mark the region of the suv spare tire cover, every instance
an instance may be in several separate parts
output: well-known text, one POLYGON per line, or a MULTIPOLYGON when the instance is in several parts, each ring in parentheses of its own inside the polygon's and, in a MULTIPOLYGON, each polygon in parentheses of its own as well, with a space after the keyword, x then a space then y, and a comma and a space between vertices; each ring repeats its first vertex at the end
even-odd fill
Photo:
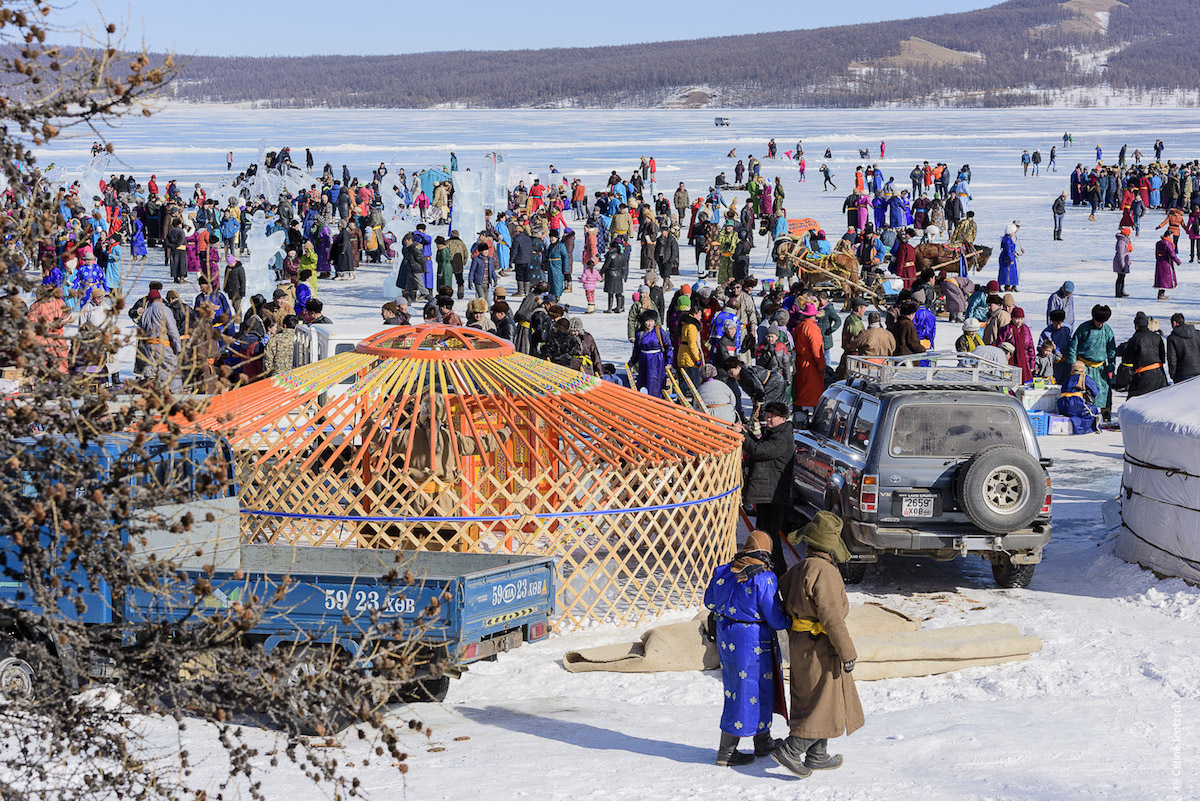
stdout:
POLYGON ((1028 527, 1038 516, 1045 497, 1045 473, 1039 462, 1025 450, 1009 445, 992 445, 976 453, 959 468, 955 489, 958 503, 970 520, 981 529, 992 534, 1005 534, 1028 527))

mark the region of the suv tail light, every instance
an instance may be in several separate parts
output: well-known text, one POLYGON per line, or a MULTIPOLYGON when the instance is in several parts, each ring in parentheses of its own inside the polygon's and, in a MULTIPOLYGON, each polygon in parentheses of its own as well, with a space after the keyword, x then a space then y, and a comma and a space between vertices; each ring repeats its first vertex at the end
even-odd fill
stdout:
POLYGON ((1047 515, 1051 513, 1052 495, 1051 479, 1048 474, 1046 477, 1045 486, 1046 493, 1043 505, 1040 510, 1040 514, 1047 515))
POLYGON ((878 495, 878 480, 876 475, 864 475, 861 480, 859 502, 861 511, 865 513, 875 513, 877 509, 878 495))

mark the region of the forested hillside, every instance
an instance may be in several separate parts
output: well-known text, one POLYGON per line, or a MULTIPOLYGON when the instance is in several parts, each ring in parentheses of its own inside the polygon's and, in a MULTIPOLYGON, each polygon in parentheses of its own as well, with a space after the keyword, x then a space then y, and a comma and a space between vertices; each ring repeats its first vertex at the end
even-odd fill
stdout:
POLYGON ((944 102, 959 105, 1009 105, 1045 101, 1045 90, 1110 86, 1119 89, 1146 90, 1200 87, 1200 61, 1194 58, 1194 32, 1200 29, 1200 5, 1190 0, 1011 0, 986 9, 940 16, 818 29, 611 47, 481 52, 466 51, 385 56, 330 55, 293 58, 245 58, 189 57, 173 90, 178 99, 213 102, 252 102, 267 106, 422 107, 457 105, 468 107, 788 106, 857 107, 886 102, 944 102))

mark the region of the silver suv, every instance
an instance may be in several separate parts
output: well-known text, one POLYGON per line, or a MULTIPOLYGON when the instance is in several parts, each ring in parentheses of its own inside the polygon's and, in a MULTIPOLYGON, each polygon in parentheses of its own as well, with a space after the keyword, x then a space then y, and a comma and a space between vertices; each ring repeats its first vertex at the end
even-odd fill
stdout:
POLYGON ((1052 462, 1042 457, 1028 415, 1010 390, 1021 383, 1016 368, 985 361, 965 353, 933 352, 914 356, 882 358, 849 357, 847 379, 828 387, 808 424, 795 433, 795 508, 807 517, 820 510, 834 511, 845 520, 844 537, 853 557, 842 569, 847 583, 861 582, 868 565, 884 553, 921 556, 944 560, 975 553, 990 561, 999 587, 1027 587, 1051 533, 1051 483, 1046 469, 1052 462))

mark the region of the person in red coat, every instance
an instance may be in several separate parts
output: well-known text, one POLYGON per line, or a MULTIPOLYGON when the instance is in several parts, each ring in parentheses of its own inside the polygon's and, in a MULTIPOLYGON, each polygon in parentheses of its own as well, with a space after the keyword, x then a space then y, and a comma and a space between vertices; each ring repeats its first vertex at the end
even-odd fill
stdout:
POLYGON ((815 321, 818 311, 816 304, 810 302, 803 305, 800 310, 801 320, 793 331, 796 359, 795 382, 795 405, 804 408, 815 408, 825 388, 824 380, 825 360, 822 332, 815 321))
POLYGON ((1009 363, 1020 368, 1023 382, 1030 382, 1033 378, 1033 371, 1035 364, 1035 351, 1032 333, 1026 324, 1024 310, 1020 307, 1015 307, 1011 313, 1011 322, 999 330, 998 345, 1005 342, 1012 343, 1014 350, 1009 356, 1009 363))
POLYGON ((917 277, 916 266, 916 252, 914 247, 910 244, 906 236, 902 236, 896 249, 894 261, 894 272, 896 276, 904 280, 904 289, 911 289, 917 277))

